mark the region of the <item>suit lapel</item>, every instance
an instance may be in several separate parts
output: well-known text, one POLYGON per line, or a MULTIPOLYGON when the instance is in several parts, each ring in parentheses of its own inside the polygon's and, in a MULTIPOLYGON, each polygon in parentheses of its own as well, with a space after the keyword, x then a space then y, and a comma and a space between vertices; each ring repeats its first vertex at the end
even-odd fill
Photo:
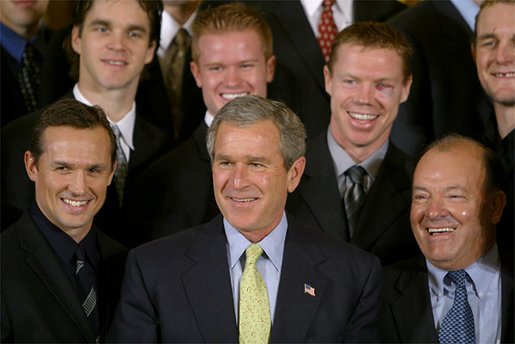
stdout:
POLYGON ((279 23, 305 65, 306 70, 308 70, 319 86, 325 93, 325 89, 322 68, 325 64, 320 48, 302 7, 300 1, 275 1, 270 3, 267 10, 271 15, 275 16, 275 20, 279 23))
POLYGON ((327 143, 326 136, 326 131, 324 133, 315 138, 310 145, 306 155, 307 163, 305 174, 303 181, 299 188, 299 191, 304 201, 311 210, 313 214, 319 215, 315 218, 325 232, 332 237, 347 241, 348 239, 348 233, 347 226, 344 220, 344 215, 340 196, 338 190, 337 181, 327 143), (336 228, 340 229, 335 231, 336 228))
POLYGON ((366 199, 358 224, 359 229, 353 237, 351 242, 358 246, 366 249, 372 246, 376 241, 394 221, 408 209, 410 204, 410 180, 403 166, 405 159, 398 155, 394 146, 390 143, 389 149, 382 164, 378 175, 366 199), (384 207, 385 202, 389 203, 387 208, 384 207))
POLYGON ((437 338, 434 323, 427 279, 427 271, 425 267, 423 257, 419 257, 417 267, 413 270, 409 270, 402 272, 395 286, 400 295, 400 297, 390 304, 391 310, 396 327, 398 329, 401 342, 437 342, 437 338), (416 317, 413 313, 414 309, 419 310, 416 317))
POLYGON ((27 212, 17 229, 20 239, 20 247, 28 252, 26 262, 39 277, 45 286, 55 298, 57 302, 65 311, 73 322, 88 341, 94 341, 89 323, 82 308, 81 303, 77 297, 75 289, 63 270, 60 262, 53 252, 50 246, 31 220, 30 216, 27 212))
POLYGON ((196 263, 183 277, 183 284, 192 310, 195 316, 203 341, 208 342, 233 342, 238 340, 238 331, 235 317, 233 300, 227 256, 226 241, 223 229, 222 217, 218 216, 201 231, 186 254, 196 263))
POLYGON ((293 219, 289 217, 288 231, 285 244, 280 280, 271 338, 270 342, 285 341, 298 341, 306 338, 311 324, 324 297, 324 292, 328 282, 326 277, 317 271, 316 266, 326 259, 317 245, 312 245, 300 232, 296 231, 296 226, 293 219), (305 293, 304 288, 305 283, 315 288, 315 297, 305 293))

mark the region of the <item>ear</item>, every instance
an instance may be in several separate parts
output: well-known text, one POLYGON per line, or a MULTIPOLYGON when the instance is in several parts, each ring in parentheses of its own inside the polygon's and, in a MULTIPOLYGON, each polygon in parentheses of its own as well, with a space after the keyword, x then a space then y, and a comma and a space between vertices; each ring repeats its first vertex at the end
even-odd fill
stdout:
POLYGON ((502 191, 498 191, 492 196, 491 203, 491 222, 494 224, 500 223, 499 222, 502 216, 503 210, 506 204, 507 200, 506 194, 502 191))
POLYGON ((323 72, 325 84, 325 89, 328 94, 331 95, 332 86, 332 82, 331 73, 327 65, 325 65, 323 69, 323 72))
POLYGON ((77 54, 81 55, 81 44, 80 29, 78 26, 74 25, 72 29, 71 36, 71 44, 73 49, 77 54))
POLYGON ((193 60, 190 64, 190 68, 191 72, 195 79, 197 87, 200 88, 202 88, 202 84, 200 74, 200 68, 196 62, 194 61, 193 60))
POLYGON ((410 75, 406 81, 404 83, 402 87, 401 94, 401 103, 405 102, 408 98, 410 93, 410 89, 412 84, 413 79, 411 75, 410 75))
POLYGON ((276 57, 275 55, 271 55, 266 62, 266 79, 267 83, 269 83, 273 81, 275 73, 276 65, 276 57))
POLYGON ((299 184, 305 168, 306 161, 305 157, 299 157, 293 164, 288 172, 288 188, 287 188, 289 193, 293 192, 297 187, 299 184))
POLYGON ((31 181, 36 182, 38 175, 38 170, 36 161, 34 156, 33 155, 30 151, 26 151, 24 154, 24 162, 26 171, 31 181))
POLYGON ((112 170, 109 176, 108 182, 107 184, 108 186, 111 185, 118 163, 117 160, 115 160, 113 166, 112 165, 112 170))
POLYGON ((147 50, 145 58, 145 64, 146 64, 150 63, 153 59, 156 46, 156 41, 154 40, 153 39, 147 50))

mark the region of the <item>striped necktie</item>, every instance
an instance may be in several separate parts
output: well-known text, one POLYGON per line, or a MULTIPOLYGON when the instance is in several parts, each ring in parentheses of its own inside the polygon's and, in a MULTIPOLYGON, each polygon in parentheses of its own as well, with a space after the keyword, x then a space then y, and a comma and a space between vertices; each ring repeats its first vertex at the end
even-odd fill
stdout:
POLYGON ((78 287, 80 299, 81 299, 83 309, 91 325, 92 330, 96 338, 99 334, 99 319, 97 303, 96 282, 96 276, 95 272, 87 260, 84 249, 78 244, 74 257, 75 263, 75 275, 78 287))

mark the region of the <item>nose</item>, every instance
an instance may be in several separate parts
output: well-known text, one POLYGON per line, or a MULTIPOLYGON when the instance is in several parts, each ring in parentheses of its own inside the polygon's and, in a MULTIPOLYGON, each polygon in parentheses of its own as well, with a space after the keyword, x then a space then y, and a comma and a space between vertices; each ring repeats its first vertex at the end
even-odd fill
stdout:
POLYGON ((236 189, 241 189, 248 185, 248 167, 245 165, 236 165, 234 169, 232 179, 233 187, 236 189))
POLYGON ((373 96, 373 85, 366 83, 362 83, 358 88, 355 97, 356 102, 363 104, 369 104, 372 102, 373 96))
POLYGON ((447 216, 449 214, 445 207, 443 200, 441 197, 432 197, 429 201, 429 202, 426 209, 426 216, 431 219, 436 219, 438 218, 447 216))
POLYGON ((123 49, 124 45, 124 37, 123 33, 115 30, 114 29, 110 36, 108 45, 109 49, 115 50, 119 50, 123 49))
POLYGON ((68 186, 68 188, 72 193, 74 195, 81 195, 85 193, 87 188, 86 185, 87 185, 86 180, 86 176, 84 172, 80 171, 73 174, 70 179, 68 186))
POLYGON ((225 77, 225 81, 228 86, 236 86, 240 84, 241 80, 241 76, 239 71, 238 68, 228 68, 225 77))
POLYGON ((515 46, 514 41, 510 40, 507 42, 500 42, 496 53, 496 59, 497 63, 501 64, 512 63, 515 59, 515 46))

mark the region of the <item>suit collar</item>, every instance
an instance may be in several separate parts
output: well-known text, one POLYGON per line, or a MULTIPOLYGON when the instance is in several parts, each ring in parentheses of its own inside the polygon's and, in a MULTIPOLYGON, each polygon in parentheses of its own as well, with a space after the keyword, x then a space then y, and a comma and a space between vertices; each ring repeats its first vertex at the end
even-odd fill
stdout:
POLYGON ((82 308, 81 303, 78 299, 74 288, 70 280, 66 275, 58 259, 44 238, 35 225, 27 211, 15 226, 19 235, 20 247, 27 252, 26 262, 39 277, 47 288, 78 328, 84 337, 89 341, 94 341, 94 337, 87 319, 82 308))

